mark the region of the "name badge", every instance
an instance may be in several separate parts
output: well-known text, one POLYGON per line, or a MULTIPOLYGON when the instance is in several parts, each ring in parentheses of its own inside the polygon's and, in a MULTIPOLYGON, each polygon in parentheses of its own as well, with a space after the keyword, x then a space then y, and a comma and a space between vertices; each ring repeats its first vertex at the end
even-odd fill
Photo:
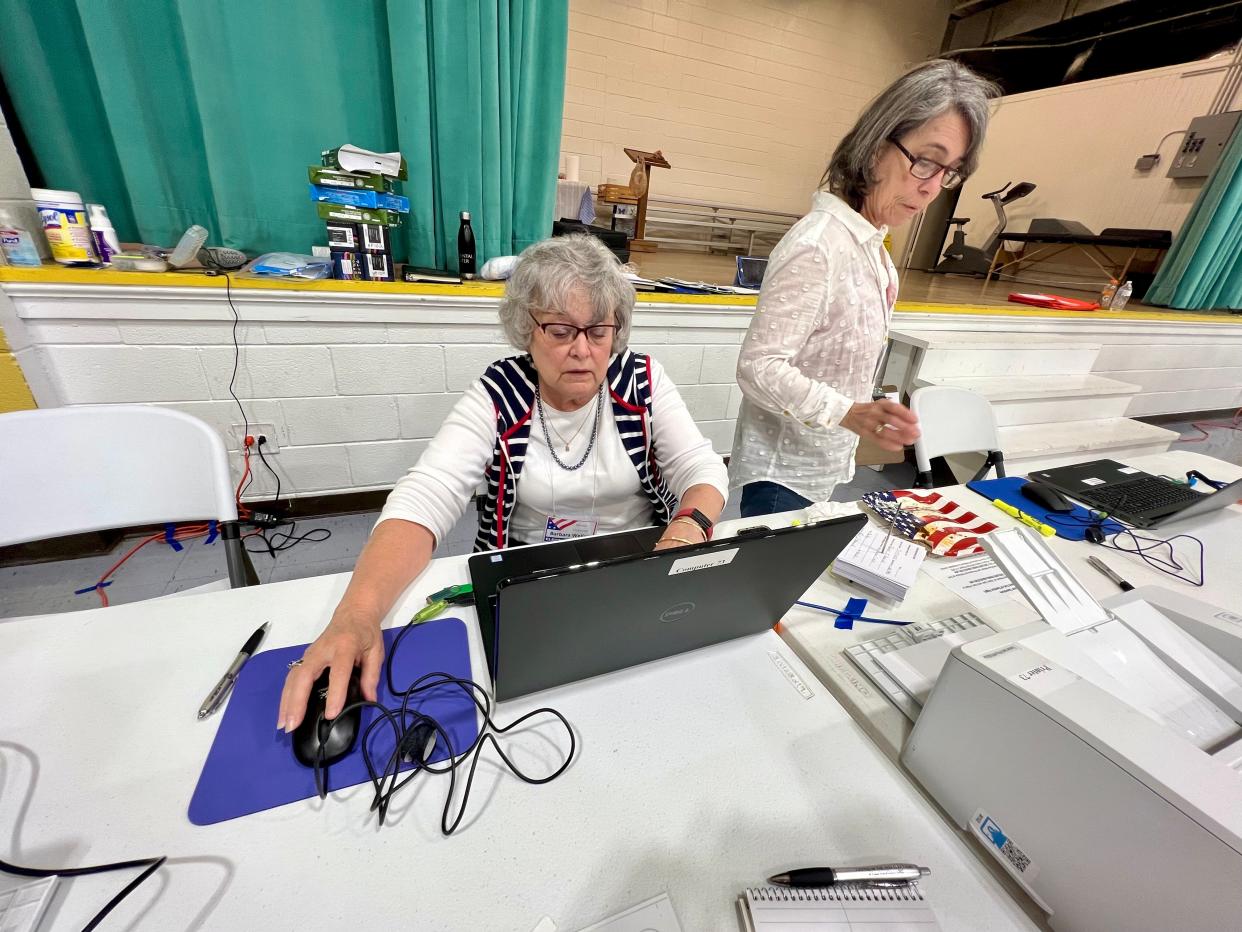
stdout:
POLYGON ((598 521, 594 516, 549 515, 546 525, 544 542, 552 542, 577 539, 592 536, 596 533, 598 521))

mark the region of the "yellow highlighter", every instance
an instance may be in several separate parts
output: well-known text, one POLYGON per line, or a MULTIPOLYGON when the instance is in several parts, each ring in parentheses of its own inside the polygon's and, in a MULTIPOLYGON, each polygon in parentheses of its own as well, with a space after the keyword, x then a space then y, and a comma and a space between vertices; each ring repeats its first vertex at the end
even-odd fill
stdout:
POLYGON ((1026 525, 1035 529, 1043 536, 1055 536, 1056 532, 1055 528, 1021 511, 1015 507, 999 499, 993 499, 993 505, 1026 525))

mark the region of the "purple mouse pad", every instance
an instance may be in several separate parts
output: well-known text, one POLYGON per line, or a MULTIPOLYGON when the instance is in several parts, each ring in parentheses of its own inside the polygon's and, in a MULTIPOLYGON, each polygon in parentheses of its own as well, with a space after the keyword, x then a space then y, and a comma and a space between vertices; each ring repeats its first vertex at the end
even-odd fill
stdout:
MULTIPOLYGON (((209 825, 316 796, 313 768, 302 766, 293 756, 292 737, 275 726, 288 663, 302 656, 308 644, 257 653, 246 663, 234 687, 189 806, 188 817, 194 825, 209 825)), ((403 640, 393 664, 393 683, 403 690, 426 673, 439 672, 463 679, 472 678, 466 625, 458 618, 441 618, 412 628, 403 640)), ((452 749, 458 754, 477 738, 476 706, 460 687, 446 683, 412 697, 408 707, 436 719, 451 737, 452 749)), ((358 740, 350 754, 327 769, 329 791, 370 781, 360 745, 367 726, 380 715, 375 708, 362 709, 358 740)), ((392 728, 381 723, 368 741, 373 764, 381 773, 395 744, 392 728)), ((383 673, 377 690, 380 704, 395 711, 400 704, 388 690, 383 673)), ((383 630, 387 660, 400 626, 383 630)), ((450 749, 437 746, 429 760, 434 763, 448 758, 450 749)))

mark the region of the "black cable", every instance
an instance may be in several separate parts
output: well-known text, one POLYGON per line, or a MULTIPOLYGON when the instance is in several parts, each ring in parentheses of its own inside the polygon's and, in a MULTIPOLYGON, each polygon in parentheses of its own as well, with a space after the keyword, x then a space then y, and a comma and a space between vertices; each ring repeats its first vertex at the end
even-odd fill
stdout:
POLYGON ((264 455, 263 448, 265 441, 265 437, 259 437, 256 442, 256 448, 260 459, 264 466, 276 481, 276 488, 273 500, 273 505, 279 508, 279 503, 281 487, 281 481, 280 477, 269 464, 264 455))
POLYGON ((240 322, 240 314, 231 297, 231 276, 226 272, 221 272, 226 281, 226 299, 233 315, 233 321, 231 333, 234 355, 232 372, 228 385, 228 391, 238 408, 243 420, 244 430, 242 441, 244 446, 246 436, 250 434, 248 418, 240 400, 234 390, 234 386, 239 367, 240 349, 238 335, 238 329, 240 322))
POLYGON ((0 860, 0 870, 14 875, 41 878, 53 876, 69 877, 89 875, 139 867, 145 869, 98 911, 83 928, 83 932, 90 932, 127 896, 165 863, 166 855, 153 858, 140 859, 86 867, 55 869, 28 868, 16 865, 0 860))
MULTIPOLYGON (((458 828, 467 808, 474 777, 483 750, 490 742, 511 772, 524 783, 538 785, 550 782, 566 771, 576 753, 576 739, 572 728, 560 711, 545 707, 532 710, 502 727, 493 720, 491 699, 484 688, 473 681, 438 672, 423 674, 404 690, 397 689, 393 677, 393 662, 402 640, 415 624, 411 620, 397 635, 385 661, 386 684, 390 693, 401 698, 401 705, 395 712, 374 701, 363 700, 347 705, 337 717, 328 723, 328 735, 345 714, 356 709, 375 708, 380 714, 368 726, 361 737, 361 749, 374 792, 371 809, 375 811, 380 825, 384 824, 388 808, 394 795, 422 771, 434 774, 448 773, 450 780, 441 816, 441 833, 448 837, 458 828), (509 732, 536 716, 547 713, 559 720, 569 737, 569 750, 560 766, 545 776, 537 777, 526 774, 510 759, 495 736, 509 732), (469 746, 460 750, 454 749, 448 732, 439 721, 409 707, 413 698, 442 687, 458 687, 473 703, 485 723, 469 746), (432 766, 410 742, 421 724, 427 724, 436 734, 437 746, 448 749, 447 763, 442 767, 432 766), (372 734, 383 725, 390 726, 394 739, 394 746, 382 770, 377 770, 370 746, 372 734), (455 816, 449 821, 457 785, 457 772, 469 756, 470 762, 461 799, 455 816), (402 777, 401 766, 409 754, 416 766, 402 777)), ((328 791, 326 767, 323 762, 325 736, 321 741, 314 766, 316 788, 322 799, 328 791)))
MULTIPOLYGON (((1102 537, 1095 543, 1120 552, 1137 556, 1152 568, 1197 587, 1202 587, 1205 582, 1205 546, 1201 540, 1189 534, 1176 534, 1167 539, 1139 536, 1132 527, 1127 527, 1115 518, 1110 519, 1121 529, 1110 534, 1106 534, 1104 522, 1111 517, 1107 512, 1087 507, 1089 517, 1054 513, 1047 516, 1062 521, 1078 522, 1080 526, 1099 527, 1102 537), (1177 557, 1173 543, 1180 539, 1189 540, 1198 546, 1198 580, 1191 574, 1191 568, 1183 566, 1177 557), (1151 554, 1162 547, 1168 547, 1168 557, 1151 554), (1132 547, 1118 544, 1120 538, 1132 543, 1132 547)), ((1122 488, 1120 501, 1109 507, 1123 511, 1128 502, 1129 494, 1122 488)))
MULTIPOLYGON (((231 330, 231 336, 234 353, 232 373, 228 385, 228 391, 238 408, 243 420, 243 434, 241 439, 243 448, 243 460, 245 460, 247 448, 245 438, 250 435, 248 418, 240 400, 234 391, 234 386, 239 367, 240 349, 238 335, 238 329, 240 322, 240 314, 231 297, 231 277, 227 271, 222 271, 218 273, 210 272, 205 274, 220 274, 225 278, 226 286, 226 299, 233 315, 233 322, 231 330)), ((239 506, 242 497, 248 490, 253 481, 253 470, 245 483, 236 493, 239 506)))
POLYGON ((327 540, 333 535, 329 528, 314 528, 302 534, 293 533, 296 528, 296 521, 291 520, 287 523, 291 530, 287 531, 274 530, 270 539, 266 530, 260 530, 258 535, 264 543, 264 547, 260 549, 245 548, 252 553, 266 553, 274 558, 277 553, 288 550, 302 542, 322 542, 327 540), (278 536, 283 540, 275 540, 278 536), (324 536, 314 536, 320 534, 324 536))

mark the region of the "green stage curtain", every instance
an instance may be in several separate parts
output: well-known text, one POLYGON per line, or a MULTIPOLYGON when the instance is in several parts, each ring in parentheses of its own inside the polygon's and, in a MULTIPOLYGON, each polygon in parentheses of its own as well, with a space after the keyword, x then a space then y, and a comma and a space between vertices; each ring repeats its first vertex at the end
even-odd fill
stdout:
POLYGON ((1242 308, 1242 133, 1236 133, 1222 154, 1221 160, 1203 188, 1159 270, 1144 300, 1148 303, 1183 309, 1242 308))
POLYGON ((321 150, 348 142, 378 151, 402 150, 409 166, 410 213, 393 246, 418 265, 455 268, 458 214, 471 211, 479 259, 516 252, 550 233, 561 127, 568 15, 567 0, 215 0, 15 0, 1 4, 0 69, 48 186, 78 191, 88 200, 105 204, 122 239, 169 246, 191 222, 208 227, 211 242, 255 253, 276 250, 305 252, 326 238, 307 191, 306 165, 317 163, 321 150))

